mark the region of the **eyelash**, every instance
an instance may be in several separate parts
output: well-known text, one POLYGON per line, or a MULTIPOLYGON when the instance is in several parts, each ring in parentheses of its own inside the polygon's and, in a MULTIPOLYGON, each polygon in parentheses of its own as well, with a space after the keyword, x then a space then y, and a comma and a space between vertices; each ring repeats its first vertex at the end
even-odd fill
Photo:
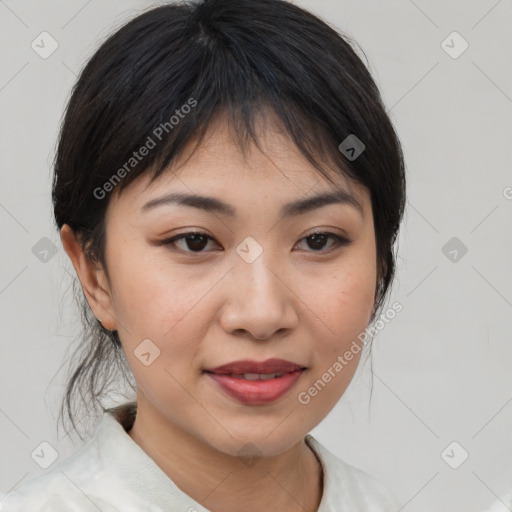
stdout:
MULTIPOLYGON (((185 239, 191 236, 202 236, 208 239, 216 242, 214 238, 203 232, 199 231, 194 231, 180 234, 168 239, 165 239, 158 243, 158 245, 173 246, 171 250, 192 254, 202 254, 208 252, 203 250, 199 251, 184 250, 182 249, 176 248, 175 244, 177 240, 185 239)), ((332 251, 352 243, 352 241, 335 233, 318 231, 310 234, 298 241, 305 240, 316 235, 324 235, 334 240, 335 244, 329 250, 312 250, 306 252, 310 252, 320 254, 324 253, 324 254, 332 252, 332 251)))

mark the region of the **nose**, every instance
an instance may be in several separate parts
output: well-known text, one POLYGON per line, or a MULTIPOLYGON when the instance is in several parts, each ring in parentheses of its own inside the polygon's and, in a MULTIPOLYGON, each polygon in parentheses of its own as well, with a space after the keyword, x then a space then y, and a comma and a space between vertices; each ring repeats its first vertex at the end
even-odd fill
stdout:
POLYGON ((266 258, 264 253, 250 264, 241 259, 236 262, 224 284, 225 301, 221 310, 220 323, 225 332, 232 335, 243 336, 260 340, 265 340, 277 336, 282 336, 291 331, 298 324, 297 303, 297 298, 292 289, 292 283, 288 282, 290 278, 273 262, 266 258))

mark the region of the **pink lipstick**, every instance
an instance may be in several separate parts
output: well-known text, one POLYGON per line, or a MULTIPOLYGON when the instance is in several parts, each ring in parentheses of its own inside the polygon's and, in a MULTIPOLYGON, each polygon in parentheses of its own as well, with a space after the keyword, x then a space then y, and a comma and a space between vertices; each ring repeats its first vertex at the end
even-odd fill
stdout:
POLYGON ((280 359, 273 358, 260 362, 248 360, 235 361, 212 369, 205 370, 207 376, 217 383, 228 395, 247 405, 263 405, 276 401, 288 392, 298 381, 306 368, 296 363, 280 359))

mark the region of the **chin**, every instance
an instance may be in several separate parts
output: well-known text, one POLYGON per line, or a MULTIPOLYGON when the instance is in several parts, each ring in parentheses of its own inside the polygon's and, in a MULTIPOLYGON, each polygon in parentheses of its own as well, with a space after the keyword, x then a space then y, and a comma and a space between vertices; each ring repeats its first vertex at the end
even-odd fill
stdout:
POLYGON ((298 442, 300 442, 306 434, 302 432, 291 432, 287 430, 276 429, 276 424, 268 428, 262 428, 261 424, 245 428, 241 427, 234 429, 226 427, 226 429, 231 435, 222 429, 222 433, 221 437, 202 439, 208 444, 216 450, 228 455, 240 457, 269 457, 277 455, 289 449, 298 442))

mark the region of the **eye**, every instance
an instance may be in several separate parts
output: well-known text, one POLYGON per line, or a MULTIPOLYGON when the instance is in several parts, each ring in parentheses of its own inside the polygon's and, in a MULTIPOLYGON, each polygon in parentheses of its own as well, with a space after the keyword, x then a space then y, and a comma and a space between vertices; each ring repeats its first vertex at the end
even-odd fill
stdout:
MULTIPOLYGON (((198 253, 208 252, 204 250, 210 240, 216 241, 206 233, 197 231, 180 234, 168 239, 159 242, 159 245, 173 246, 171 248, 191 253, 198 253), (178 242, 184 242, 180 248, 178 242)), ((333 233, 327 232, 315 232, 300 240, 299 242, 306 240, 309 247, 314 250, 308 252, 328 252, 338 247, 349 245, 351 241, 343 237, 333 233), (328 250, 323 250, 329 238, 333 242, 328 250)))
POLYGON ((333 233, 327 232, 315 232, 304 238, 300 241, 306 240, 308 242, 308 246, 314 250, 308 252, 328 252, 339 247, 349 245, 351 241, 343 237, 333 233), (323 250, 326 243, 329 239, 333 240, 333 243, 329 249, 323 250))
POLYGON ((172 246, 172 248, 177 247, 177 242, 185 241, 182 247, 177 248, 185 252, 199 253, 206 251, 202 250, 207 246, 208 240, 215 240, 205 233, 197 231, 198 232, 192 232, 184 233, 162 241, 158 244, 161 245, 172 246))

